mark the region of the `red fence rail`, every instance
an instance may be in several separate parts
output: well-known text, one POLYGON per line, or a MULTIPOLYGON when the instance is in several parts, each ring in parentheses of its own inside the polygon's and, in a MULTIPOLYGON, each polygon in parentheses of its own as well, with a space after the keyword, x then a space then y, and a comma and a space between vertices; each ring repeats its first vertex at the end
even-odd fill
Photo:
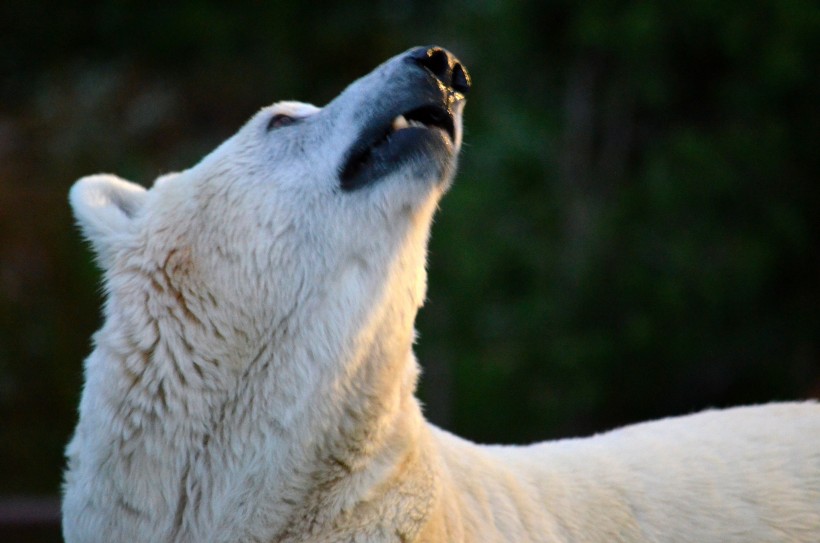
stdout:
POLYGON ((55 497, 4 496, 0 498, 0 541, 10 543, 57 543, 62 541, 60 530, 60 499, 55 497))

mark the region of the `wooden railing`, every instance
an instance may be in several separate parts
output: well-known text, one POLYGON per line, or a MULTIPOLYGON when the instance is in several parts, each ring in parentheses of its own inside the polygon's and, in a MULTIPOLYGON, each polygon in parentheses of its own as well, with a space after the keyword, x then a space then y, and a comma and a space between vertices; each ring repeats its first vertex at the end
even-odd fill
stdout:
POLYGON ((60 530, 60 505, 59 498, 53 497, 4 496, 0 498, 0 542, 9 543, 58 543, 62 541, 60 530))

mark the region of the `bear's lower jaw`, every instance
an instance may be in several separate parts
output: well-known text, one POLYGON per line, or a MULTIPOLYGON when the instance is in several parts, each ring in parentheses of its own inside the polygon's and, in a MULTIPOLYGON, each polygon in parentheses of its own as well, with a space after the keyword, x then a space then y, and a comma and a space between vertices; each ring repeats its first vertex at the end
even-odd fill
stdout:
POLYGON ((372 100, 370 104, 380 104, 379 109, 363 112, 363 121, 358 136, 345 154, 339 169, 339 182, 342 190, 350 191, 364 187, 398 171, 407 165, 429 162, 435 165, 430 171, 441 171, 447 169, 441 166, 454 161, 460 139, 459 120, 463 99, 442 88, 421 72, 418 77, 402 81, 399 89, 385 88, 390 98, 386 100, 372 100))
POLYGON ((385 135, 383 139, 359 152, 350 154, 340 174, 340 185, 343 190, 350 191, 369 185, 413 163, 429 162, 437 166, 452 159, 454 154, 452 140, 446 130, 438 127, 409 126, 385 135))

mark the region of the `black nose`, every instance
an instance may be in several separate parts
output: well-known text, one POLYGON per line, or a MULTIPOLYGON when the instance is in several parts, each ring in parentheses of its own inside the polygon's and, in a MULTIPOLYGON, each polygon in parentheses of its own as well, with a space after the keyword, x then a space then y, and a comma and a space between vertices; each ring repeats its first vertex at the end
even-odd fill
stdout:
POLYGON ((447 50, 436 46, 430 47, 419 47, 409 51, 408 58, 412 61, 426 69, 447 87, 466 95, 472 86, 469 74, 459 60, 447 50))

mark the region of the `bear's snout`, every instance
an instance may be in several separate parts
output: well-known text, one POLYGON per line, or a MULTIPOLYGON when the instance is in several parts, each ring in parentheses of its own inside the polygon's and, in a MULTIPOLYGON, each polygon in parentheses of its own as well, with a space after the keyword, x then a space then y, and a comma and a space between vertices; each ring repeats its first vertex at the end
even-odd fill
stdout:
POLYGON ((444 185, 450 180, 461 141, 461 113, 471 82, 469 74, 460 61, 443 47, 432 46, 413 48, 389 61, 361 80, 350 93, 343 93, 340 98, 344 104, 350 95, 365 106, 357 115, 356 122, 360 124, 359 132, 343 157, 339 170, 340 187, 345 191, 357 190, 400 172, 409 165, 415 165, 411 175, 416 178, 437 179, 444 185))
POLYGON ((418 47, 411 50, 407 56, 408 60, 415 63, 428 70, 434 77, 448 88, 465 95, 470 91, 471 81, 469 74, 464 66, 457 58, 444 48, 434 46, 432 47, 418 47))

